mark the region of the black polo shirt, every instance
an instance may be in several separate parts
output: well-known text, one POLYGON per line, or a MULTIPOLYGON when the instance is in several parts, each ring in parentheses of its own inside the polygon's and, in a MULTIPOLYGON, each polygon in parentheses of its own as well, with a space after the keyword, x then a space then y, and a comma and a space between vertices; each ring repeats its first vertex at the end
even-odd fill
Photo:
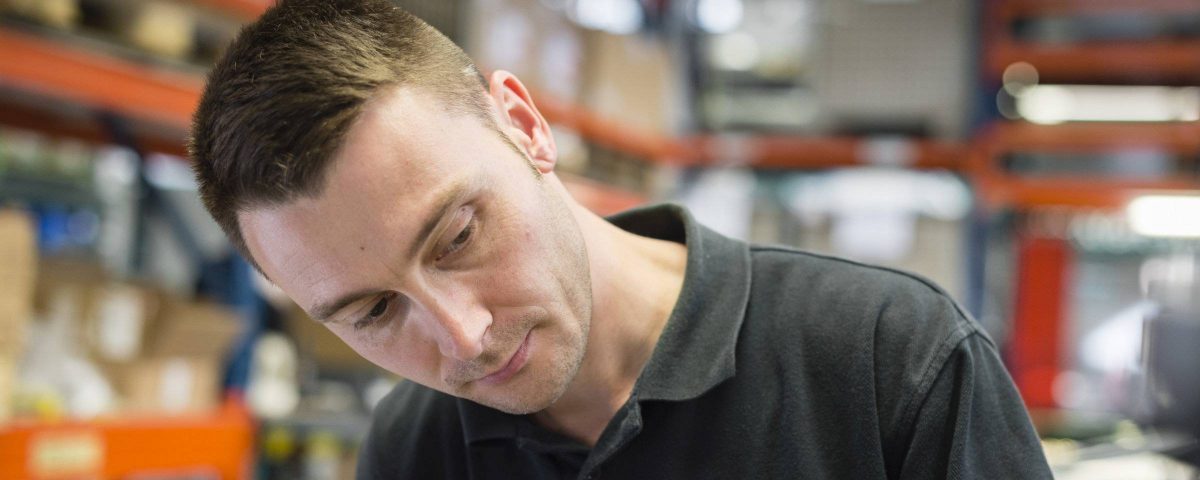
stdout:
POLYGON ((621 228, 645 236, 686 243, 688 256, 683 290, 669 320, 630 397, 591 449, 537 425, 527 417, 510 415, 408 382, 402 383, 376 407, 372 427, 361 449, 357 476, 361 479, 542 479, 601 478, 653 479, 802 478, 862 479, 973 478, 1021 479, 1052 478, 1026 411, 989 338, 939 287, 912 274, 779 247, 756 246, 726 238, 696 223, 682 207, 664 205, 627 212, 609 219, 621 228))

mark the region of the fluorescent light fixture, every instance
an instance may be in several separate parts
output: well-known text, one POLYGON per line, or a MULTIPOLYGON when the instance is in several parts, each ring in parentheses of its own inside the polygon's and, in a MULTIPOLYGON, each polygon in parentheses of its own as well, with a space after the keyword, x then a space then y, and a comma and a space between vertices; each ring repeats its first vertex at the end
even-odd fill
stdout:
POLYGON ((709 33, 716 34, 731 32, 741 24, 744 13, 744 8, 742 0, 698 0, 696 4, 696 22, 699 27, 709 33))
POLYGON ((1077 121, 1139 122, 1194 121, 1200 119, 1200 87, 1123 86, 1069 85, 1030 85, 1016 92, 1018 114, 1033 123, 1050 124, 1077 121))
POLYGON ((620 35, 636 33, 641 27, 644 20, 642 8, 637 0, 576 0, 574 11, 574 20, 584 27, 620 35))
POLYGON ((1200 238, 1200 195, 1146 195, 1134 199, 1128 206, 1126 212, 1128 220, 1133 231, 1141 235, 1155 237, 1179 237, 1200 238))

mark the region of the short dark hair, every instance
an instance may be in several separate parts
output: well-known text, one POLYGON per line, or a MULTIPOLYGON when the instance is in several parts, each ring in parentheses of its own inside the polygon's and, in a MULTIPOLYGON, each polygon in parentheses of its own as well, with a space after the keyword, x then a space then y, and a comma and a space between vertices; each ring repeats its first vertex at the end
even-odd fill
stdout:
POLYGON ((241 31, 211 72, 193 122, 188 148, 203 203, 234 245, 253 265, 258 266, 246 247, 237 218, 239 211, 320 195, 329 163, 364 104, 384 88, 404 86, 432 95, 450 111, 476 116, 495 130, 486 95, 487 83, 466 53, 431 26, 385 0, 283 0, 241 31))

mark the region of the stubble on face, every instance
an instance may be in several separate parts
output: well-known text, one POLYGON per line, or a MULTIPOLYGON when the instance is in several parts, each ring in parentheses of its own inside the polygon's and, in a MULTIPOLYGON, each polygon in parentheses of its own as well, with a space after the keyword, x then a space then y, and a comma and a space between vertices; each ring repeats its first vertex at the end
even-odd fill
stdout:
MULTIPOLYGON (((463 391, 463 395, 452 393, 507 413, 518 415, 530 414, 546 409, 563 396, 577 376, 586 355, 592 310, 591 279, 586 244, 567 203, 548 187, 545 177, 539 174, 536 180, 542 202, 543 216, 535 221, 543 222, 543 233, 552 233, 556 238, 554 251, 541 253, 555 258, 557 274, 546 280, 556 280, 570 317, 558 320, 558 328, 544 328, 553 326, 555 322, 544 309, 524 320, 531 321, 532 327, 516 329, 496 334, 507 336, 496 343, 514 346, 503 355, 505 361, 524 339, 524 333, 529 332, 534 335, 535 348, 542 350, 543 362, 539 369, 528 371, 532 375, 522 384, 501 395, 491 395, 486 398, 472 398, 471 392, 463 391)), ((461 372, 476 373, 468 365, 461 372)))
MULTIPOLYGON (((540 170, 528 154, 511 141, 497 142, 490 136, 498 133, 478 124, 444 116, 425 99, 398 93, 366 111, 350 132, 337 169, 331 171, 325 192, 306 205, 284 204, 278 212, 258 211, 265 219, 288 220, 289 235, 272 234, 271 241, 312 237, 324 242, 290 241, 271 265, 283 269, 275 276, 310 277, 326 283, 331 278, 362 278, 346 270, 350 264, 374 273, 373 278, 391 279, 400 276, 398 271, 380 272, 378 263, 351 249, 334 249, 341 236, 356 232, 360 238, 405 238, 406 232, 373 214, 377 209, 389 219, 406 218, 411 212, 396 214, 401 205, 420 197, 413 193, 441 185, 445 175, 486 175, 493 230, 480 230, 482 236, 503 225, 502 242, 489 245, 520 258, 520 262, 499 264, 482 261, 472 264, 472 284, 496 316, 479 357, 461 363, 439 354, 428 332, 399 323, 358 331, 344 325, 327 325, 365 357, 395 373, 451 395, 462 397, 509 413, 522 414, 544 410, 566 393, 580 370, 585 355, 591 319, 591 279, 586 244, 572 210, 553 173, 540 170), (529 332, 533 332, 528 366, 504 384, 485 386, 474 381, 504 366, 529 332), (321 273, 288 272, 293 258, 328 257, 320 248, 336 250, 345 255, 323 263, 321 273), (418 119, 410 123, 429 127, 420 134, 394 128, 394 118, 418 119), (396 158, 445 159, 398 165, 396 158), (328 228, 328 218, 339 218, 338 228, 328 228), (467 143, 453 137, 484 139, 467 143), (403 166, 406 176, 394 173, 403 166), (408 202, 393 201, 398 194, 408 202), (424 182, 413 185, 413 177, 424 182)), ((318 288, 297 282, 303 298, 315 298, 318 288)), ((382 290, 393 286, 379 279, 382 290)), ((255 241, 259 254, 265 250, 255 241)))

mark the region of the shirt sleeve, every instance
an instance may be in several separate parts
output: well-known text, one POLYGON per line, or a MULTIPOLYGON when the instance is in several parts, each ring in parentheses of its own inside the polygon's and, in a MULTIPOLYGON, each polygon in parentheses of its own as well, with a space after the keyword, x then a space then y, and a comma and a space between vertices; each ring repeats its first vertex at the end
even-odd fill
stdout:
POLYGON ((899 475, 902 480, 931 479, 969 479, 988 478, 1051 479, 1052 475, 1038 439, 1022 401, 991 342, 980 334, 974 332, 961 340, 946 359, 916 412, 908 446, 899 475))
POLYGON ((378 472, 377 466, 374 459, 374 452, 371 438, 369 433, 363 440, 359 447, 355 469, 355 480, 374 480, 382 477, 378 472))

